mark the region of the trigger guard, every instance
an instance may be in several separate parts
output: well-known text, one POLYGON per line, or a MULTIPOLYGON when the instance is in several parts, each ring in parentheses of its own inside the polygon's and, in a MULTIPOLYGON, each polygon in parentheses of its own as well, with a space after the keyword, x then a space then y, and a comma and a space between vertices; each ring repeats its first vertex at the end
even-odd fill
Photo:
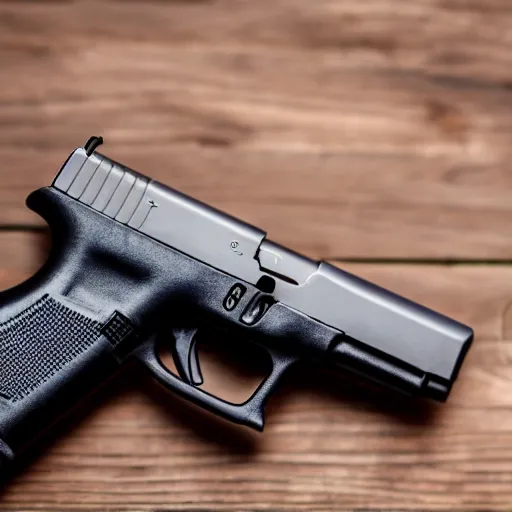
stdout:
POLYGON ((136 350, 135 355, 150 371, 157 381, 169 390, 175 392, 180 395, 203 408, 235 423, 243 425, 262 431, 264 427, 264 406, 277 385, 279 380, 288 368, 298 361, 298 357, 280 353, 267 349, 272 359, 273 367, 270 374, 260 385, 249 399, 241 404, 234 404, 223 400, 193 385, 173 374, 162 362, 159 358, 157 350, 156 335, 136 350))

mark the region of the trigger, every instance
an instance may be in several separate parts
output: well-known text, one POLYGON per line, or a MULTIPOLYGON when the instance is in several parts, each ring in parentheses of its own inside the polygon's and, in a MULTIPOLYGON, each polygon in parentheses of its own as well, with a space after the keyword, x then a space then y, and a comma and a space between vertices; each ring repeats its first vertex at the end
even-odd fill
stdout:
POLYGON ((173 354, 177 370, 181 378, 187 383, 196 386, 203 384, 203 379, 199 364, 197 345, 196 339, 197 329, 174 329, 173 333, 175 340, 173 354))

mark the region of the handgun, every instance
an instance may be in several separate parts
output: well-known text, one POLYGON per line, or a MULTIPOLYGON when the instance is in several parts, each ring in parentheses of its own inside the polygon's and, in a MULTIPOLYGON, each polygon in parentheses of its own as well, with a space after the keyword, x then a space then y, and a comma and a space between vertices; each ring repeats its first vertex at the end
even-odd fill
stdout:
POLYGON ((192 402, 235 423, 263 430, 265 404, 286 370, 299 361, 318 364, 337 371, 349 371, 407 394, 445 402, 474 336, 469 327, 324 262, 316 262, 268 239, 263 231, 119 164, 96 151, 104 139, 94 136, 82 147, 75 150, 63 165, 51 186, 34 191, 27 199, 28 207, 43 217, 49 225, 53 244, 46 264, 24 283, 0 293, 0 457, 2 465, 9 465, 80 400, 100 386, 128 362, 144 365, 160 384, 192 402), (231 335, 240 347, 254 345, 266 353, 270 362, 268 374, 245 403, 232 403, 205 391, 197 347, 198 333, 218 329, 231 335), (168 369, 158 348, 165 343, 174 360, 175 370, 168 369))

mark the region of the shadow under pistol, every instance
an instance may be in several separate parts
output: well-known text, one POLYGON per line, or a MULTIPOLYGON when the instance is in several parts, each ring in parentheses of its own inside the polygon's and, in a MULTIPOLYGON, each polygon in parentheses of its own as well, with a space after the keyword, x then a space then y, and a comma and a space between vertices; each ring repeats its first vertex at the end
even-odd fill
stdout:
POLYGON ((4 462, 14 459, 36 437, 79 400, 113 374, 124 361, 136 359, 146 366, 160 383, 197 404, 231 421, 263 430, 265 404, 285 370, 300 360, 344 368, 403 392, 440 401, 446 400, 474 335, 470 328, 324 262, 316 262, 266 239, 264 232, 131 170, 96 152, 103 139, 94 137, 70 155, 51 187, 32 192, 26 204, 46 219, 52 229, 53 245, 49 260, 37 274, 24 283, 0 294, 0 449, 4 462), (197 354, 197 332, 210 326, 226 329, 240 340, 262 346, 273 361, 270 373, 246 402, 234 405, 201 389, 203 380, 197 354), (179 376, 168 370, 158 354, 159 341, 172 342, 172 352, 179 376))

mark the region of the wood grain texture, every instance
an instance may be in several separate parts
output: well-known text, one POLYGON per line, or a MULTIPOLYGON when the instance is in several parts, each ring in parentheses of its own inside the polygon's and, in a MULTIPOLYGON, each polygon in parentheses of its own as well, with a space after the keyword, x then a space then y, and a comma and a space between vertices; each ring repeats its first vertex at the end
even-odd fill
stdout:
MULTIPOLYGON (((271 238, 316 258, 405 259, 405 264, 350 264, 344 268, 473 326, 478 335, 448 404, 438 407, 412 401, 310 368, 293 372, 269 405, 266 433, 261 436, 223 422, 162 391, 143 371, 134 369, 118 377, 53 433, 54 440, 0 493, 0 510, 69 510, 294 511, 510 511, 512 507, 512 265, 445 265, 443 260, 512 260, 511 143, 512 125, 512 6, 509 0, 142 0, 0 1, 0 288, 11 287, 35 272, 43 263, 50 243, 46 234, 30 232, 43 222, 25 208, 24 199, 33 189, 47 185, 69 152, 95 133, 106 136, 106 155, 267 230, 271 238), (436 260, 438 265, 409 264, 411 258, 436 260)), ((224 374, 215 384, 227 392, 240 386, 224 374)))
POLYGON ((512 74, 509 28, 512 12, 506 0, 416 0, 405 5, 402 1, 306 0, 84 1, 0 2, 0 63, 4 78, 0 86, 0 157, 2 164, 0 224, 32 224, 41 222, 23 207, 23 198, 32 190, 49 182, 69 151, 93 133, 102 133, 109 143, 104 151, 118 160, 268 230, 274 238, 312 256, 326 258, 385 258, 512 259, 509 233, 512 222, 511 190, 512 74))
MULTIPOLYGON (((509 510, 512 499, 512 268, 507 266, 363 265, 351 264, 343 268, 439 310, 475 327, 477 338, 448 403, 440 407, 405 399, 378 389, 364 389, 351 380, 341 379, 310 368, 293 372, 269 405, 266 432, 261 436, 219 420, 162 391, 144 372, 134 369, 121 376, 73 416, 73 420, 53 435, 58 439, 6 487, 0 498, 0 510, 312 510, 316 511, 347 510, 509 510)), ((12 286, 43 264, 47 242, 42 235, 1 234, 0 239, 0 287, 12 286)), ((238 386, 237 381, 224 380, 224 386, 238 386)))

